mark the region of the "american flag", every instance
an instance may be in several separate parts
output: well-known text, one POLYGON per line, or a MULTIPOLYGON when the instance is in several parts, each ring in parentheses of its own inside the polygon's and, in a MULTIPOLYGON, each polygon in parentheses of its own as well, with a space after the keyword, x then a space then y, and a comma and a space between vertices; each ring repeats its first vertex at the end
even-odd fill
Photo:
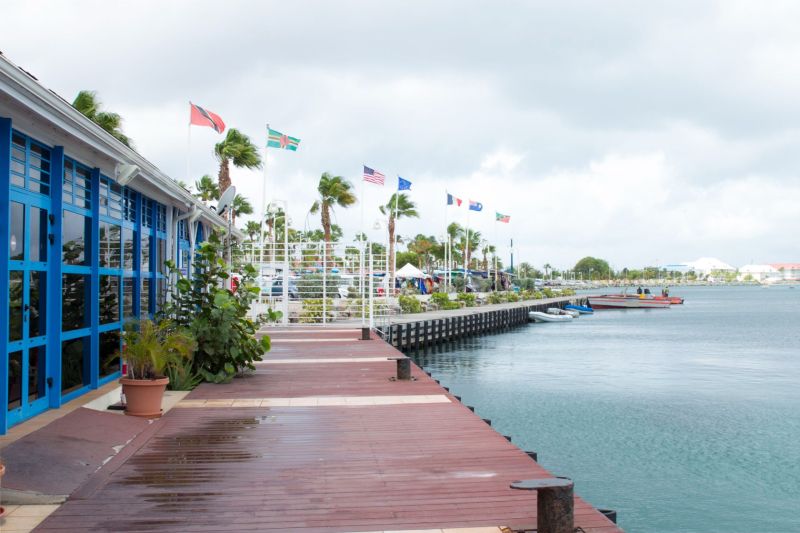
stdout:
POLYGON ((363 180, 368 182, 380 185, 384 185, 385 175, 364 165, 363 180))

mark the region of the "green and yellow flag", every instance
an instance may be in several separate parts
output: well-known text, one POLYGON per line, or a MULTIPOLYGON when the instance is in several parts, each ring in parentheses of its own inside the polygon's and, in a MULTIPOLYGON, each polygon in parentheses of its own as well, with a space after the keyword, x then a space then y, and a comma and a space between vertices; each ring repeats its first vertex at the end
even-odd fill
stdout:
POLYGON ((300 139, 288 136, 270 128, 268 128, 268 138, 267 147, 285 149, 293 151, 297 151, 300 139))

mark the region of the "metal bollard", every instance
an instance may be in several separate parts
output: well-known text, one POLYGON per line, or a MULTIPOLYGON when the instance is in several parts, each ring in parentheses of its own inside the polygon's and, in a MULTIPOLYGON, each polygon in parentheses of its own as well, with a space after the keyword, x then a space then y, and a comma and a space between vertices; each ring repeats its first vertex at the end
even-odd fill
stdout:
POLYGON ((508 435, 503 435, 505 439, 509 442, 513 441, 512 440, 512 437, 508 435))
POLYGON ((492 425, 492 423, 491 419, 482 419, 484 422, 490 426, 492 425))
POLYGON ((359 340, 370 340, 370 328, 368 327, 362 327, 361 330, 361 339, 359 340))
POLYGON ((525 453, 533 460, 536 462, 538 462, 538 453, 534 451, 526 451, 525 453))
POLYGON ((396 361, 397 375, 396 377, 398 381, 404 381, 411 380, 411 359, 407 358, 398 358, 396 361))
POLYGON ((461 402, 461 396, 455 395, 454 394, 454 398, 458 401, 461 402))
POLYGON ((467 406, 467 407, 470 411, 474 413, 475 411, 475 410, 474 406, 467 406))
POLYGON ((596 509, 613 523, 616 524, 617 522, 617 513, 615 510, 607 509, 596 509))
POLYGON ((537 533, 573 533, 574 527, 574 483, 568 478, 551 478, 533 479, 511 483, 511 489, 537 491, 537 533))

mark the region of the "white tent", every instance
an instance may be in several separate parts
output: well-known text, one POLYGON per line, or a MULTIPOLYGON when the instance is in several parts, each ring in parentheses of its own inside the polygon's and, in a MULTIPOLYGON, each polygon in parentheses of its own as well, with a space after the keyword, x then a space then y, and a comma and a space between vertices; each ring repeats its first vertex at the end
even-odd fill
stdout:
POLYGON ((408 278, 423 279, 426 277, 424 273, 417 268, 409 263, 396 271, 395 276, 398 278, 408 278))

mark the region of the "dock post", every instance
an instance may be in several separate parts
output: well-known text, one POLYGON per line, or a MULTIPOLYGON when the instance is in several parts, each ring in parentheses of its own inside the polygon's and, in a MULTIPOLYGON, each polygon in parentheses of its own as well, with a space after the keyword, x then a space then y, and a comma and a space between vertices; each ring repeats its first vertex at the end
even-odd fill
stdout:
POLYGON ((361 339, 359 340, 370 340, 370 328, 368 327, 362 327, 361 330, 361 339))
POLYGON ((537 491, 537 533, 574 533, 574 484, 569 478, 553 478, 531 479, 512 483, 511 489, 537 491))
POLYGON ((534 451, 526 451, 525 453, 533 460, 536 462, 538 462, 538 453, 534 451))
POLYGON ((411 358, 396 358, 396 379, 399 381, 406 381, 411 380, 411 358))

